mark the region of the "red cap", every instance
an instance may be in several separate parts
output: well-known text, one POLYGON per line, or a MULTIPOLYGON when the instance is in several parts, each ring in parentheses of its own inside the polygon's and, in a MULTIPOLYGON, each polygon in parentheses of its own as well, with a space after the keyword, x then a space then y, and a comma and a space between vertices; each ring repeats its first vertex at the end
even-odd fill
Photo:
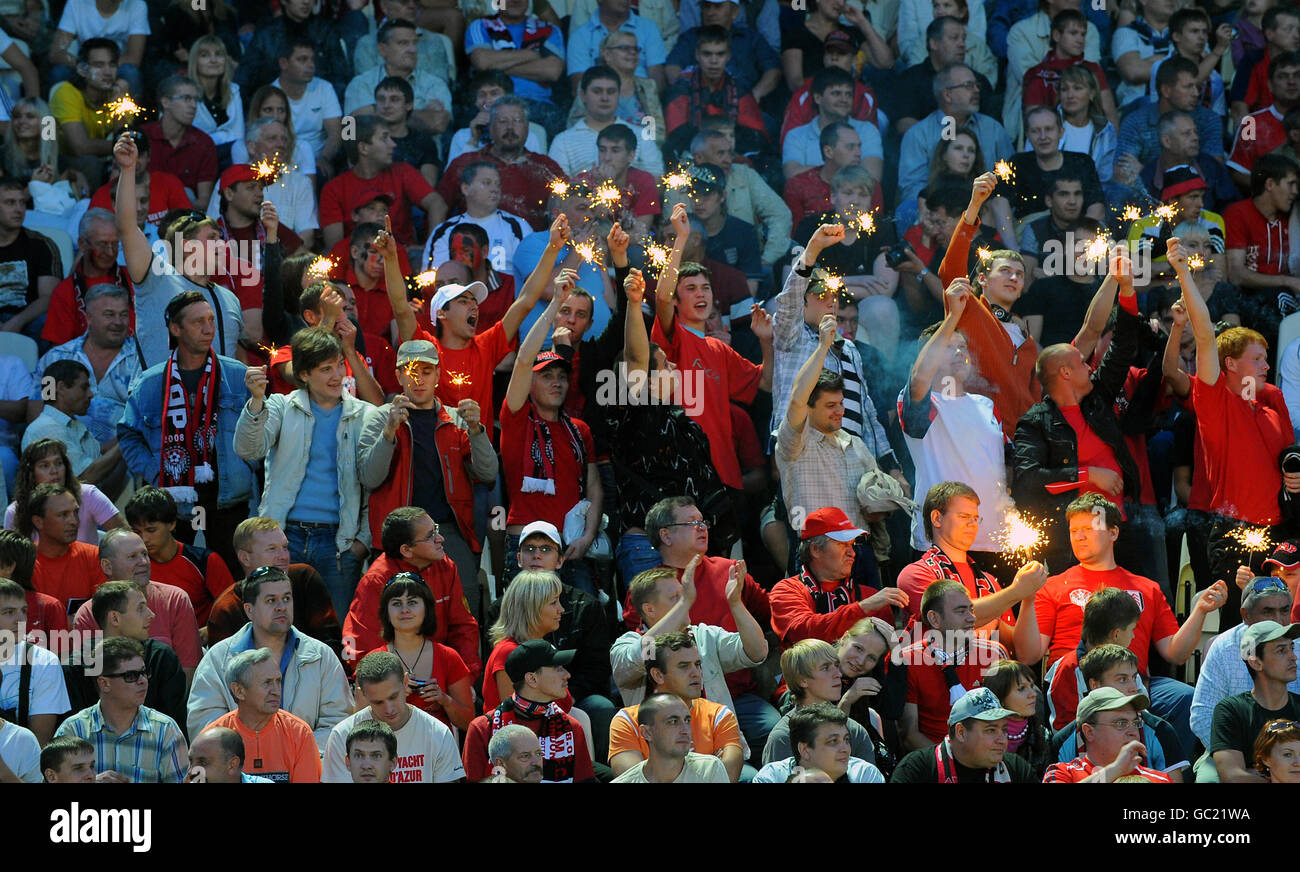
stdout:
POLYGON ((555 365, 563 366, 567 370, 571 370, 571 363, 559 354, 553 351, 544 351, 537 355, 533 368, 533 372, 540 372, 550 366, 555 365))
POLYGON ((836 507, 824 507, 807 515, 800 539, 805 540, 820 536, 826 536, 836 541, 843 542, 851 541, 865 534, 864 530, 855 527, 843 510, 836 507))
POLYGON ((349 210, 355 211, 377 200, 383 200, 390 208, 395 201, 393 195, 375 188, 365 188, 354 199, 349 210))
POLYGON ((223 191, 235 184, 241 182, 257 180, 257 175, 249 164, 234 164, 226 169, 221 175, 219 180, 218 191, 223 191))

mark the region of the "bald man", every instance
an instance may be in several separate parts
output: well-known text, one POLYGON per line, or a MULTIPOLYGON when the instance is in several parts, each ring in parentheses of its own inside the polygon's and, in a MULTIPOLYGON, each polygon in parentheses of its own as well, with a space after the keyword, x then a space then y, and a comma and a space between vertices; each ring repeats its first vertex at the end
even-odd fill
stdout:
MULTIPOLYGON (((1109 298, 1101 292, 1119 285, 1116 327, 1109 347, 1095 372, 1088 364, 1079 346, 1083 331, 1073 344, 1054 344, 1040 351, 1035 368, 1044 396, 1021 416, 1014 435, 1015 461, 1012 494, 1019 509, 1047 523, 1048 551, 1044 558, 1054 573, 1074 564, 1064 508, 1082 492, 1097 492, 1126 507, 1126 517, 1133 516, 1126 506, 1141 499, 1141 475, 1121 429, 1115 407, 1137 353, 1141 324, 1132 279, 1132 266, 1125 248, 1117 246, 1111 256, 1110 274, 1094 301, 1110 309, 1109 298)), ((1132 564, 1120 559, 1120 564, 1128 567, 1132 564)))
POLYGON ((245 754, 245 743, 237 731, 226 727, 215 727, 205 731, 195 739, 189 750, 190 769, 186 777, 186 783, 274 783, 260 776, 244 774, 242 770, 245 754))

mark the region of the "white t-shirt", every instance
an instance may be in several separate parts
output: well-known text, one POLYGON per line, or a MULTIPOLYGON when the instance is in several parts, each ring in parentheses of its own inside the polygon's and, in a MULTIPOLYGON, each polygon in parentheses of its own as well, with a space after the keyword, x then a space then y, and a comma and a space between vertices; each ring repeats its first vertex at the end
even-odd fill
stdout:
MULTIPOLYGON (((720 758, 694 752, 688 752, 683 768, 673 783, 730 783, 730 779, 720 758)), ((649 783, 644 774, 645 761, 641 761, 620 775, 613 779, 613 783, 649 783)))
POLYGON ((1090 155, 1091 151, 1094 129, 1091 123, 1081 126, 1076 126, 1064 120, 1064 133, 1059 147, 1063 151, 1075 152, 1090 155))
MULTIPOLYGON (((411 715, 406 724, 396 732, 398 747, 398 761, 393 770, 392 781, 396 783, 441 783, 452 782, 466 777, 455 739, 447 726, 423 710, 411 706, 411 715)), ((346 740, 353 727, 362 722, 373 719, 371 709, 367 706, 342 721, 331 730, 323 759, 322 783, 351 783, 352 779, 346 763, 346 740)))
MULTIPOLYGON (((289 99, 295 137, 299 143, 305 143, 313 156, 323 149, 326 139, 323 122, 328 119, 338 119, 343 115, 335 89, 322 78, 314 78, 307 86, 300 100, 289 99)), ((285 89, 278 77, 272 84, 278 88, 285 89)), ((306 166, 315 167, 314 157, 306 166)))
POLYGON ((120 50, 125 51, 128 37, 134 35, 149 35, 148 10, 144 0, 124 0, 114 13, 106 18, 97 11, 95 0, 69 0, 58 23, 57 29, 72 34, 79 42, 95 37, 111 39, 118 44, 120 50))
POLYGON ((426 241, 422 257, 424 269, 436 268, 450 259, 449 248, 452 231, 458 224, 467 223, 481 227, 487 234, 489 242, 489 259, 497 272, 512 273, 515 250, 524 237, 534 232, 526 219, 498 209, 486 217, 475 218, 463 213, 451 217, 435 228, 426 241))
MULTIPOLYGON (((598 131, 590 127, 585 120, 579 120, 575 125, 557 135, 551 146, 548 156, 558 164, 568 176, 572 176, 594 167, 598 160, 598 131)), ((639 140, 631 166, 659 177, 664 171, 664 160, 657 144, 652 140, 639 140)))
POLYGON ((40 745, 34 734, 29 729, 5 721, 0 727, 0 760, 24 783, 43 783, 43 776, 40 769, 40 745))
POLYGON ((21 665, 26 657, 32 664, 29 695, 29 715, 55 714, 62 715, 71 710, 62 668, 56 655, 48 650, 22 641, 15 646, 12 656, 0 666, 0 709, 18 709, 21 665))
MULTIPOLYGON (((1010 503, 1005 471, 1004 434, 996 416, 992 400, 978 393, 946 398, 942 392, 934 391, 915 408, 910 407, 908 388, 904 387, 899 396, 900 420, 906 443, 916 468, 915 494, 926 494, 933 485, 946 481, 960 481, 969 484, 980 497, 980 513, 983 518, 972 551, 997 551, 994 541, 1010 503)), ((911 545, 920 552, 930 548, 924 532, 923 520, 918 512, 913 519, 911 545)))

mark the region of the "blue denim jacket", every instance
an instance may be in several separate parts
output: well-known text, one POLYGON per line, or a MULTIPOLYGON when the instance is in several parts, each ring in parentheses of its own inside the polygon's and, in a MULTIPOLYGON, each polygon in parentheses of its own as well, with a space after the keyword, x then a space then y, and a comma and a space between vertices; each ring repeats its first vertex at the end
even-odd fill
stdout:
MULTIPOLYGON (((165 361, 138 374, 132 381, 123 417, 117 428, 120 447, 130 472, 150 484, 158 485, 161 466, 161 423, 163 419, 162 399, 166 365, 165 361)), ((246 367, 234 359, 219 355, 220 383, 218 394, 218 444, 217 449, 218 509, 249 502, 254 496, 255 480, 252 468, 233 451, 233 439, 240 411, 250 396, 244 382, 246 367)))

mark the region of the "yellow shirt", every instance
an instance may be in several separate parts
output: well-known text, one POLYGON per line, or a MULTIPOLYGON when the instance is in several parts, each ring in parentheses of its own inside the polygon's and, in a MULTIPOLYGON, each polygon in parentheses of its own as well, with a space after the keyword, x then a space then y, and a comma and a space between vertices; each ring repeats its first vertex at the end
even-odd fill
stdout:
POLYGON ((91 139, 107 139, 113 128, 113 120, 106 108, 92 109, 87 103, 83 93, 66 80, 58 84, 53 90, 50 96, 50 106, 52 114, 59 124, 59 136, 61 151, 67 152, 66 142, 62 130, 63 125, 73 122, 80 122, 85 126, 87 134, 91 139))

